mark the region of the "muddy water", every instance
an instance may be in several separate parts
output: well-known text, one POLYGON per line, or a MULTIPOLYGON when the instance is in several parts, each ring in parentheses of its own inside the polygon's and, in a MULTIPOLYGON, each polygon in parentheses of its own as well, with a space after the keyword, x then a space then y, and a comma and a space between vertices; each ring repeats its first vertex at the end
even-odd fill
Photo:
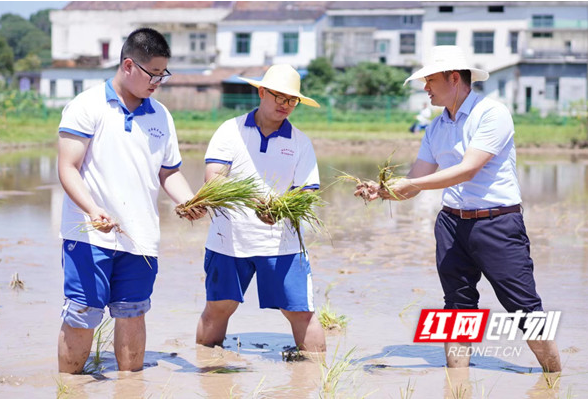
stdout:
MULTIPOLYGON (((439 308, 442 304, 442 295, 434 264, 433 224, 440 202, 440 192, 427 192, 410 201, 392 204, 376 202, 367 206, 351 195, 353 184, 340 184, 329 187, 324 194, 329 206, 319 211, 328 228, 328 234, 307 233, 307 243, 313 268, 315 306, 320 307, 329 300, 332 310, 349 318, 346 331, 329 333, 325 365, 335 368, 348 352, 351 362, 342 375, 327 383, 327 368, 317 361, 283 362, 282 350, 294 344, 287 321, 277 311, 259 310, 254 282, 229 325, 224 350, 195 347, 195 327, 205 302, 202 261, 208 221, 202 220, 192 225, 173 216, 173 205, 163 195, 160 202, 162 233, 160 271, 147 320, 148 333, 145 369, 137 373, 118 373, 111 347, 104 348, 98 374, 79 376, 59 375, 56 366, 56 342, 62 298, 62 278, 58 232, 62 194, 56 179, 54 150, 0 154, 0 398, 249 398, 256 397, 289 398, 348 397, 389 398, 553 398, 588 397, 586 318, 588 291, 588 228, 587 224, 588 168, 586 159, 568 156, 519 156, 519 173, 524 199, 525 217, 532 244, 538 288, 547 309, 563 311, 557 337, 565 369, 561 378, 543 376, 531 352, 521 341, 481 342, 491 352, 471 359, 475 365, 467 371, 445 371, 442 345, 413 342, 416 323, 422 308, 439 308), (9 285, 15 272, 24 283, 24 290, 12 290, 9 285), (500 354, 491 353, 499 345, 500 354)), ((363 177, 375 177, 378 159, 363 155, 342 155, 319 158, 324 185, 331 182, 337 168, 363 177)), ((202 181, 202 153, 184 152, 184 172, 195 187, 202 181)), ((481 281, 481 308, 502 311, 489 285, 481 281)), ((415 154, 405 154, 396 161, 408 163, 415 154)))

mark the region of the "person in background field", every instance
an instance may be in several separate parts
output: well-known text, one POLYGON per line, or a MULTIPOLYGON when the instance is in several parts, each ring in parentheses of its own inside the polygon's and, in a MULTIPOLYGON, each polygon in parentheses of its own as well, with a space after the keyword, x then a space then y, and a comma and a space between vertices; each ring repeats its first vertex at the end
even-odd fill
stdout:
MULTIPOLYGON (((324 330, 314 313, 311 272, 307 254, 301 251, 299 239, 288 222, 261 221, 252 209, 244 213, 230 213, 228 218, 222 215, 213 216, 206 245, 205 261, 207 303, 198 323, 196 343, 208 346, 222 346, 230 317, 236 310, 254 274, 257 273, 258 296, 261 308, 279 309, 290 322, 296 344, 301 351, 322 352, 326 350, 324 330)), ((225 121, 214 134, 205 155, 205 180, 207 181, 220 174, 257 178, 266 193, 281 194, 295 187, 302 187, 310 190, 319 189, 319 176, 316 158, 311 141, 287 119, 299 103, 319 108, 318 103, 300 93, 300 75, 291 66, 282 64, 270 67, 261 81, 241 78, 257 88, 260 101, 259 107, 247 114, 225 121)))
POLYGON ((431 110, 425 101, 422 108, 419 112, 415 117, 416 121, 413 123, 409 129, 413 134, 419 134, 420 130, 424 129, 429 125, 431 116, 432 114, 431 110))
MULTIPOLYGON (((516 173, 516 154, 514 142, 514 126, 509 110, 502 104, 477 94, 471 90, 471 82, 487 80, 489 74, 482 70, 470 67, 461 48, 454 46, 437 46, 433 48, 432 62, 410 76, 407 81, 418 79, 423 81, 432 105, 444 107, 443 113, 432 121, 423 138, 417 159, 406 177, 397 181, 390 187, 391 193, 373 183, 366 184, 372 199, 410 199, 423 190, 443 189, 442 202, 443 206, 437 217, 435 228, 437 268, 444 294, 445 309, 477 309, 480 296, 476 286, 482 274, 489 280, 500 302, 508 312, 522 311, 527 312, 543 310, 541 299, 536 291, 533 273, 534 266, 530 254, 530 245, 523 220, 520 191, 516 173)), ((544 370, 550 372, 561 372, 561 364, 556 342, 546 340, 529 340, 528 344, 544 370)), ((466 367, 470 364, 466 346, 470 343, 445 343, 448 367, 466 367)))
MULTIPOLYGON (((194 196, 180 169, 181 159, 173 120, 166 108, 149 96, 172 76, 167 69, 170 50, 163 36, 155 30, 143 28, 131 33, 122 48, 120 64, 114 78, 81 93, 64 108, 59 128, 58 153, 58 174, 65 192, 60 235, 63 239, 62 257, 65 301, 58 343, 59 372, 80 373, 90 353, 94 329, 100 324, 106 305, 115 321, 114 334, 114 348, 119 370, 140 370, 143 366, 146 337, 145 314, 150 308, 150 298, 158 268, 157 256, 160 237, 157 201, 160 185, 176 203, 183 203, 194 196)), ((186 217, 191 220, 201 217, 197 211, 186 217)))

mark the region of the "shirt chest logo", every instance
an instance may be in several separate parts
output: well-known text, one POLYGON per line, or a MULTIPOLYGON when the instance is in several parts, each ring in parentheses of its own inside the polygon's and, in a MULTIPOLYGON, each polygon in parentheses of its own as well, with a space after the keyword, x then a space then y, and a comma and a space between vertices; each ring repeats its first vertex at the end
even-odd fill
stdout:
POLYGON ((294 151, 290 149, 286 148, 282 148, 280 152, 281 152, 282 155, 289 156, 294 156, 294 151))
POLYGON ((164 134, 160 129, 153 127, 151 128, 149 128, 148 131, 149 135, 155 138, 159 139, 164 136, 164 134))

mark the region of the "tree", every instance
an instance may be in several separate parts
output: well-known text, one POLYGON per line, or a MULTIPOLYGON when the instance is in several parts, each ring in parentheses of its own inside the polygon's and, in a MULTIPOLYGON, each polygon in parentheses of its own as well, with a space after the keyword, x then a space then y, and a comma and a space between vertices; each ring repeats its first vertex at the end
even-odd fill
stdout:
POLYGON ((328 94, 329 90, 329 86, 333 81, 337 72, 332 66, 328 58, 324 57, 319 57, 312 60, 308 67, 308 75, 303 79, 302 84, 303 92, 308 94, 310 96, 324 96, 328 94))
POLYGON ((39 71, 41 68, 41 62, 40 57, 35 54, 31 53, 26 57, 19 60, 15 63, 14 68, 15 71, 39 71))
POLYGON ((46 10, 41 10, 34 14, 30 16, 29 20, 33 25, 46 34, 50 37, 51 35, 51 24, 49 16, 51 9, 44 9, 46 10))
POLYGON ((15 60, 25 58, 30 52, 38 54, 42 49, 50 49, 51 45, 51 41, 49 35, 45 33, 27 20, 17 15, 11 14, 5 14, 0 17, 0 36, 3 36, 13 51, 15 60))
POLYGON ((0 74, 6 76, 12 75, 14 67, 14 56, 12 50, 5 39, 0 35, 0 74))
POLYGON ((342 74, 338 75, 335 81, 335 91, 341 95, 353 94, 365 96, 390 96, 403 98, 408 96, 408 88, 403 86, 404 80, 408 77, 408 73, 401 69, 389 66, 381 63, 367 62, 361 62, 357 66, 349 68, 342 74))

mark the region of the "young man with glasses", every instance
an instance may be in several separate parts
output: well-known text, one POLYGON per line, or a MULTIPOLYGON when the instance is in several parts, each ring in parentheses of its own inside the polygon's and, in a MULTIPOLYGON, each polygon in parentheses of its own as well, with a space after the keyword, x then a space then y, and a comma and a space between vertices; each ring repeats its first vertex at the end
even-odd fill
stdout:
MULTIPOLYGON (((301 351, 324 352, 326 348, 324 332, 314 312, 311 272, 307 254, 301 251, 300 242, 288 221, 261 221, 251 209, 244 213, 231 213, 213 216, 206 245, 205 261, 207 302, 198 324, 196 343, 208 346, 223 345, 229 318, 236 310, 251 280, 256 272, 260 307, 279 309, 290 322, 296 344, 301 351)), ((300 94, 300 75, 291 66, 283 64, 270 67, 261 81, 241 78, 257 88, 260 101, 259 107, 249 113, 226 121, 217 130, 211 140, 205 156, 205 181, 221 174, 245 177, 254 176, 266 193, 281 194, 297 186, 312 190, 319 188, 319 176, 315 154, 311 141, 287 119, 299 103, 319 108, 318 102, 300 94)))
MULTIPOLYGON (((172 116, 164 106, 150 97, 171 75, 167 69, 170 49, 163 36, 155 30, 143 28, 131 33, 122 48, 120 65, 113 79, 84 91, 64 108, 59 128, 58 155, 59 178, 65 191, 60 235, 63 239, 64 303, 58 345, 59 372, 80 373, 90 353, 94 330, 102 320, 105 306, 109 307, 110 315, 115 319, 114 348, 119 370, 142 370, 146 341, 145 314, 150 308, 150 298, 158 268, 158 249, 160 237, 157 199, 160 186, 178 205, 193 197, 193 193, 180 170, 181 158, 172 116)), ((192 213, 186 218, 195 220, 199 215, 192 213)))

